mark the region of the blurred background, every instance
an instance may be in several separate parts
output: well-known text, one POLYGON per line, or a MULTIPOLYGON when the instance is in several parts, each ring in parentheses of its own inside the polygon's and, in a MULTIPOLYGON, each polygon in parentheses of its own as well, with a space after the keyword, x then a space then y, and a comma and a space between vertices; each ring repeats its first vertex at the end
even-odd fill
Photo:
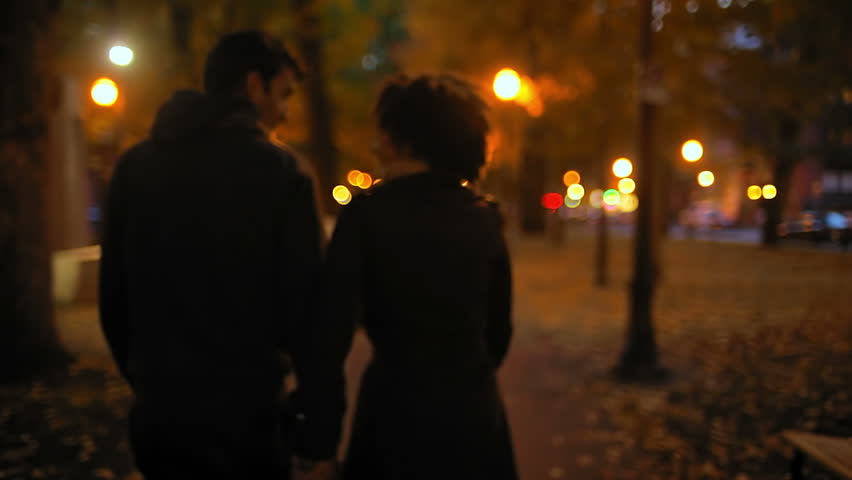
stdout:
MULTIPOLYGON (((321 205, 330 230, 338 210, 383 176, 370 151, 373 137, 372 102, 383 82, 396 73, 450 72, 471 82, 490 106, 490 157, 482 181, 469 187, 495 196, 503 209, 516 266, 517 336, 503 377, 523 478, 782 478, 798 447, 783 432, 794 429, 848 439, 851 434, 852 327, 850 234, 852 207, 852 2, 846 0, 339 0, 36 0, 3 2, 0 209, 0 431, 0 478, 115 478, 133 475, 122 428, 129 393, 105 353, 94 302, 104 191, 120 153, 146 137, 158 107, 178 88, 199 88, 205 55, 222 34, 251 27, 280 36, 306 69, 287 124, 273 134, 312 161, 318 175, 321 205)), ((833 469, 816 463, 813 478, 850 478, 833 469)), ((368 353, 357 342, 350 373, 355 377, 368 353)), ((841 446, 825 447, 847 462, 852 455, 841 446)))

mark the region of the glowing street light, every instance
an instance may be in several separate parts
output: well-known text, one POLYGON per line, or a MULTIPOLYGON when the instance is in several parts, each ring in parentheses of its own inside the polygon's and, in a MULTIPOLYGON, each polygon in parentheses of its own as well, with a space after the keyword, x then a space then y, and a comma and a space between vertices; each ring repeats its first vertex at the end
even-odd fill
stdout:
POLYGON ((759 200, 762 196, 762 190, 760 186, 756 185, 750 185, 747 190, 747 195, 749 199, 754 200, 759 200))
POLYGON ((762 191, 763 197, 766 199, 772 199, 776 197, 777 195, 777 189, 774 185, 770 184, 768 184, 763 186, 762 191))
POLYGON ((580 184, 573 184, 568 187, 567 191, 566 198, 570 200, 581 200, 585 194, 585 188, 580 184))
POLYGON ((522 83, 519 74, 514 70, 509 68, 505 68, 496 73, 493 83, 493 91, 498 98, 505 101, 509 101, 514 99, 517 97, 521 90, 522 83))
POLYGON ((617 190, 613 189, 610 189, 603 193, 603 203, 610 206, 615 206, 619 204, 621 196, 617 190))
POLYGON ((109 78, 103 77, 94 82, 91 88, 91 98, 99 106, 109 107, 115 104, 119 95, 119 91, 115 82, 109 78))
POLYGON ((701 159, 703 155, 704 150, 702 145, 699 141, 695 140, 689 140, 683 144, 681 151, 683 158, 688 162, 695 162, 701 159))
POLYGON ((350 185, 354 186, 358 186, 364 182, 364 175, 361 171, 357 170, 351 170, 347 175, 347 180, 350 185))
POLYGON ((570 187, 570 186, 575 184, 579 184, 581 179, 580 175, 577 171, 571 170, 566 172, 563 176, 563 182, 566 187, 570 187))
POLYGON ((133 62, 134 54, 133 50, 128 47, 121 45, 116 45, 111 48, 108 53, 110 61, 114 64, 120 66, 126 66, 133 62))
POLYGON ((615 160, 612 167, 612 170, 615 176, 621 178, 627 177, 631 175, 633 171, 633 164, 629 159, 625 158, 620 158, 615 160))
POLYGON ((622 178, 618 183, 618 189, 620 193, 625 194, 630 194, 634 192, 636 187, 636 184, 634 180, 630 178, 622 178))
POLYGON ((714 184, 715 180, 714 174, 710 171, 703 171, 698 174, 697 179, 698 184, 703 187, 708 187, 714 184))
POLYGON ((341 205, 347 205, 352 199, 351 193, 347 187, 342 185, 337 185, 339 186, 334 187, 332 194, 334 199, 341 205))

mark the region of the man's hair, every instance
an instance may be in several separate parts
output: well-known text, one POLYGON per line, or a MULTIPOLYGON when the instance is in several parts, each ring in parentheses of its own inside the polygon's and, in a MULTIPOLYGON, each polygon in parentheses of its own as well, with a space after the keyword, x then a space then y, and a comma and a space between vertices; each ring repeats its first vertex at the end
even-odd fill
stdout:
POLYGON ((389 81, 379 95, 375 110, 378 127, 387 134, 395 147, 428 164, 433 171, 473 181, 478 178, 480 169, 485 164, 489 126, 486 116, 487 106, 469 84, 455 77, 447 75, 424 75, 412 78, 403 75, 389 81))
POLYGON ((272 79, 285 69, 291 70, 299 80, 303 74, 298 64, 279 39, 258 30, 249 30, 229 34, 223 37, 211 51, 207 57, 204 72, 204 88, 208 94, 234 94, 244 87, 247 75, 251 72, 258 72, 267 87, 272 79))

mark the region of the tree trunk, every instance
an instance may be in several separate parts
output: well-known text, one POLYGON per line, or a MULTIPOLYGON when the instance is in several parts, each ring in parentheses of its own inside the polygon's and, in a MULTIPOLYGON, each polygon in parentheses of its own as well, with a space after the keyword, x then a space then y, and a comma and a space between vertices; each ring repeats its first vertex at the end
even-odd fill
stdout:
POLYGON ((546 169, 545 160, 539 151, 540 150, 541 122, 534 118, 528 122, 525 130, 524 145, 522 153, 522 166, 519 174, 520 186, 520 204, 521 226, 522 233, 540 234, 544 233, 546 225, 546 212, 541 203, 541 198, 544 193, 546 178, 546 169))
POLYGON ((303 84, 306 92, 308 123, 308 142, 307 153, 317 168, 320 187, 319 197, 322 201, 320 206, 328 213, 333 213, 336 203, 325 200, 330 194, 338 179, 337 164, 337 151, 334 138, 331 111, 331 105, 327 89, 324 63, 325 59, 321 31, 321 21, 315 0, 293 0, 294 9, 298 17, 297 42, 306 74, 306 78, 303 84))
POLYGON ((625 380, 654 380, 665 376, 665 370, 658 365, 657 350, 652 315, 653 300, 656 280, 656 255, 654 214, 655 188, 654 184, 657 179, 655 170, 654 143, 654 123, 656 106, 645 90, 650 87, 648 76, 652 50, 651 37, 651 0, 641 0, 639 53, 641 76, 639 115, 639 154, 637 170, 639 204, 634 247, 634 275, 631 292, 630 315, 625 348, 614 372, 618 378, 625 380))
POLYGON ((0 78, 0 175, 0 330, 0 383, 22 381, 66 364, 70 358, 61 348, 54 329, 51 287, 51 267, 46 231, 45 201, 47 137, 49 113, 55 106, 58 89, 58 80, 45 60, 53 50, 50 42, 51 20, 58 7, 58 1, 30 0, 26 2, 0 2, 0 19, 3 45, 14 45, 14 49, 5 49, 0 60, 4 74, 0 78))
MULTIPOLYGON (((609 280, 609 269, 608 220, 605 209, 601 205, 600 212, 601 213, 597 227, 596 244, 596 269, 595 284, 599 287, 604 287, 608 286, 609 280)), ((604 120, 600 128, 600 144, 599 151, 601 155, 600 162, 600 188, 605 191, 608 185, 607 179, 611 176, 609 159, 605 154, 608 143, 608 120, 604 120)))
POLYGON ((777 193, 775 198, 763 201, 766 215, 762 230, 762 245, 770 247, 778 245, 778 235, 777 228, 782 220, 786 197, 791 183, 791 176, 798 159, 798 149, 796 143, 799 130, 799 121, 783 115, 780 121, 778 134, 779 140, 775 155, 775 164, 773 170, 773 183, 776 187, 777 193))

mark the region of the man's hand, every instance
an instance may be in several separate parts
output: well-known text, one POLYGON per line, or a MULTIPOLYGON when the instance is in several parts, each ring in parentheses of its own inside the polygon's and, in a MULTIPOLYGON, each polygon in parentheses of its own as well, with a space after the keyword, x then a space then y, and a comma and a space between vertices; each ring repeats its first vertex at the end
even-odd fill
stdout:
POLYGON ((298 458, 294 459, 293 480, 336 480, 338 476, 338 463, 336 459, 332 459, 314 462, 309 462, 298 458))

